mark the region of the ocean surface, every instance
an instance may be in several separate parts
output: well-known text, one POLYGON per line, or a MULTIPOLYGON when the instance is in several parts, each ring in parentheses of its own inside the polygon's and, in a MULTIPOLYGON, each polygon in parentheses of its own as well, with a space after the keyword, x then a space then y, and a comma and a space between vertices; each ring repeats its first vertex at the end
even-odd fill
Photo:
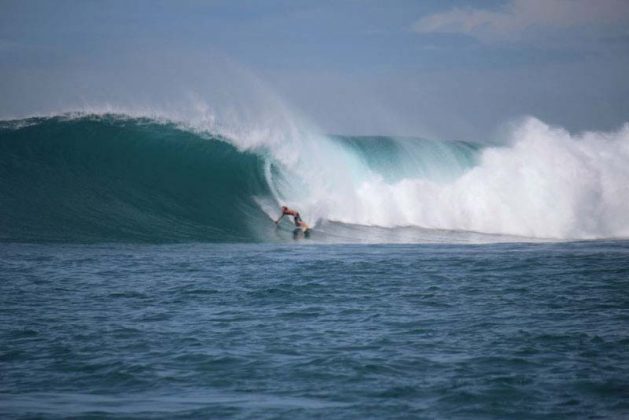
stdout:
POLYGON ((21 417, 197 418, 210 417, 269 418, 492 418, 549 418, 626 417, 629 413, 629 245, 628 241, 545 244, 447 245, 310 245, 303 242, 292 244, 60 245, 0 244, 0 372, 0 417, 21 417))
POLYGON ((617 132, 574 135, 532 119, 516 130, 511 141, 500 145, 373 136, 323 136, 297 130, 278 133, 238 133, 153 118, 78 114, 0 122, 0 418, 626 418, 629 413, 629 126, 617 132), (294 239, 290 221, 273 224, 282 203, 298 209, 312 228, 312 237, 294 239))

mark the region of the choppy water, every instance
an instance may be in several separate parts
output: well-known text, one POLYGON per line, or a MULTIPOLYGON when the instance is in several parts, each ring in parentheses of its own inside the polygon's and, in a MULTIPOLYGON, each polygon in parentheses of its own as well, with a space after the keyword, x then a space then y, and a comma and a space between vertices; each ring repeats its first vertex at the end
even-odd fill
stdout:
POLYGON ((24 416, 61 417, 180 418, 184 417, 299 418, 519 417, 524 418, 629 417, 629 245, 628 241, 543 244, 451 245, 345 245, 267 244, 92 245, 0 244, 0 416, 7 418, 24 416))

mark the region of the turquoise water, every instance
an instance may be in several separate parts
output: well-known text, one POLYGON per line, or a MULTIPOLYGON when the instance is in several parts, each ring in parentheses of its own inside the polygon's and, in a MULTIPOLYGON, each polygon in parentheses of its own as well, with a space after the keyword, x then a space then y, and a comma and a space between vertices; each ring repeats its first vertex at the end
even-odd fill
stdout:
POLYGON ((91 117, 77 119, 49 118, 4 123, 0 128, 0 214, 0 241, 96 242, 103 241, 166 242, 192 240, 223 241, 255 241, 257 236, 253 223, 268 219, 252 200, 255 195, 269 195, 263 175, 262 159, 254 154, 237 151, 235 147, 216 137, 199 135, 178 129, 171 124, 159 124, 149 120, 128 120, 121 117, 91 117))
POLYGON ((629 244, 625 241, 547 244, 441 245, 309 245, 305 242, 285 244, 184 244, 142 245, 120 244, 0 244, 0 415, 5 418, 18 417, 196 418, 232 416, 240 418, 307 418, 311 417, 388 418, 429 417, 452 418, 521 417, 525 418, 622 417, 629 415, 629 244))

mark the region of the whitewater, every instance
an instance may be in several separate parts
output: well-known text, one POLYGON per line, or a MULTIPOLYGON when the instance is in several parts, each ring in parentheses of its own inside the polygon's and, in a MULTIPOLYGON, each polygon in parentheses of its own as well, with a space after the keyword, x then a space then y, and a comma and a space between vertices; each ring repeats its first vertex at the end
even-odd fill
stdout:
POLYGON ((315 240, 339 242, 483 242, 627 238, 629 233, 629 124, 611 132, 589 132, 574 134, 531 117, 521 121, 501 144, 377 136, 327 136, 295 124, 277 131, 272 126, 240 131, 208 120, 194 122, 148 116, 105 113, 69 114, 4 121, 0 125, 0 186, 1 238, 6 241, 145 241, 272 242, 288 238, 271 224, 281 204, 297 208, 318 233, 315 240))

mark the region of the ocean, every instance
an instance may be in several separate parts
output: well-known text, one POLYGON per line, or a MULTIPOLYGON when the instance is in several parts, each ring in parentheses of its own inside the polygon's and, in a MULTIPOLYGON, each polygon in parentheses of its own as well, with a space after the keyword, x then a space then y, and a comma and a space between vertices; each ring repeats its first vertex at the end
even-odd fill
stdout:
POLYGON ((2 418, 508 418, 620 418, 629 416, 629 323, 629 131, 575 136, 532 119, 519 128, 510 144, 498 145, 373 136, 326 136, 298 133, 276 142, 199 129, 170 121, 107 114, 101 115, 65 115, 2 122, 0 126, 0 412, 2 418), (297 208, 313 229, 311 238, 294 240, 289 220, 274 226, 282 203, 297 208))

